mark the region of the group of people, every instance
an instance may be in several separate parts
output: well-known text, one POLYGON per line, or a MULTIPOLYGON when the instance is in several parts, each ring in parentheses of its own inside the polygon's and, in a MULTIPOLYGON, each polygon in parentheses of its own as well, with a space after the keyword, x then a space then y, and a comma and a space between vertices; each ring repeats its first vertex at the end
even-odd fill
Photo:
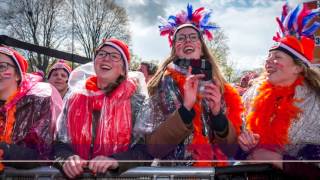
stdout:
MULTIPOLYGON (((57 167, 69 178, 75 178, 87 169, 95 173, 103 173, 107 171, 121 172, 132 166, 138 166, 143 159, 148 166, 152 162, 161 165, 202 167, 207 166, 222 166, 231 165, 228 159, 251 160, 272 160, 273 166, 291 175, 320 176, 320 162, 307 163, 303 162, 290 163, 283 160, 320 160, 320 120, 317 114, 320 110, 320 70, 312 64, 314 47, 312 36, 319 25, 315 23, 310 25, 312 18, 318 15, 320 11, 311 11, 301 5, 289 12, 284 12, 278 22, 281 31, 274 37, 276 44, 270 48, 268 57, 265 64, 265 71, 241 97, 236 89, 225 80, 214 57, 206 45, 204 38, 212 39, 211 30, 216 28, 209 20, 212 11, 201 8, 194 10, 189 3, 186 10, 162 20, 160 28, 161 35, 168 35, 171 51, 170 55, 158 68, 141 65, 140 70, 144 73, 154 73, 151 79, 145 75, 145 80, 135 73, 129 71, 130 53, 128 46, 118 39, 105 39, 95 51, 93 62, 80 66, 71 72, 71 68, 63 62, 59 62, 51 67, 48 74, 48 80, 53 86, 40 81, 39 76, 26 73, 28 64, 24 57, 9 47, 0 46, 0 160, 38 160, 51 159, 57 167), (121 160, 140 160, 133 163, 126 163, 121 160)), ((25 167, 34 167, 42 163, 15 163, 3 161, 2 166, 25 167)), ((289 10, 285 5, 284 10, 289 10)))

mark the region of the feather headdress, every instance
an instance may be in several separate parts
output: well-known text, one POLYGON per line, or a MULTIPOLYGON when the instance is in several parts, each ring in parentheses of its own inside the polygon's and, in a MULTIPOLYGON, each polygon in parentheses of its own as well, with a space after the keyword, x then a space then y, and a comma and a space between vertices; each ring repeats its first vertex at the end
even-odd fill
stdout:
POLYGON ((212 23, 213 22, 209 22, 212 12, 211 10, 206 9, 203 7, 201 7, 193 11, 193 8, 191 4, 187 4, 187 11, 182 10, 181 12, 175 15, 170 15, 167 20, 159 16, 159 20, 161 24, 159 27, 160 31, 160 35, 163 36, 168 35, 168 38, 171 46, 176 31, 181 25, 188 24, 197 29, 201 34, 207 36, 208 40, 212 40, 213 38, 211 31, 217 28, 219 28, 212 23))
POLYGON ((308 6, 303 5, 299 5, 294 8, 291 11, 287 3, 283 6, 281 18, 277 17, 276 20, 280 29, 272 39, 278 43, 270 49, 272 50, 279 49, 284 49, 290 53, 294 56, 300 59, 309 67, 313 59, 314 43, 313 37, 314 33, 318 30, 320 26, 319 22, 315 21, 316 16, 319 16, 320 8, 311 10, 306 7, 308 6))

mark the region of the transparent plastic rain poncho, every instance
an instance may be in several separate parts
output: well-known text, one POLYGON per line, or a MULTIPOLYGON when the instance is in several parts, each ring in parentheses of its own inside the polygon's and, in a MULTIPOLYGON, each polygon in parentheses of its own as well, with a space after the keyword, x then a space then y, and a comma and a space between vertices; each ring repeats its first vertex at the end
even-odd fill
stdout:
MULTIPOLYGON (((167 154, 163 154, 158 157, 171 160, 184 160, 184 162, 173 161, 175 162, 171 165, 189 165, 198 166, 207 165, 210 163, 197 163, 203 160, 226 160, 227 158, 218 145, 216 136, 213 128, 211 112, 205 99, 202 98, 205 83, 215 83, 210 80, 201 80, 198 87, 197 100, 193 107, 195 115, 192 121, 192 131, 186 138, 167 154)), ((188 67, 184 67, 171 63, 167 67, 159 85, 154 94, 147 100, 145 102, 139 114, 139 117, 134 129, 138 136, 142 137, 151 136, 147 139, 152 139, 153 134, 162 123, 171 120, 173 114, 181 107, 183 100, 184 83, 187 77, 188 71, 188 67)), ((225 83, 221 101, 221 111, 227 118, 231 122, 229 127, 232 125, 236 127, 241 123, 240 113, 242 107, 240 97, 235 89, 229 84, 225 83)), ((163 138, 163 142, 171 143, 171 141, 163 138)), ((235 139, 235 135, 230 133, 230 137, 235 139)), ((157 132, 158 138, 161 138, 161 133, 157 132)), ((151 142, 146 141, 150 146, 155 144, 149 144, 151 142)), ((219 163, 216 165, 224 165, 223 163, 219 163)))
POLYGON ((72 148, 75 154, 79 155, 82 159, 91 159, 99 155, 103 155, 107 156, 115 153, 124 151, 128 149, 130 145, 134 144, 134 138, 132 135, 132 128, 138 112, 147 92, 144 78, 142 73, 138 72, 129 72, 127 78, 116 88, 108 94, 96 87, 96 77, 92 63, 88 63, 77 68, 71 73, 69 81, 70 92, 68 96, 65 100, 63 111, 58 121, 56 142, 68 143, 72 148))
MULTIPOLYGON (((135 126, 135 132, 139 135, 136 135, 143 138, 146 134, 150 134, 158 128, 162 123, 166 121, 168 117, 182 105, 183 99, 182 101, 183 96, 176 82, 171 75, 164 75, 160 83, 159 87, 154 94, 147 100, 145 102, 139 114, 139 118, 135 126)), ((178 144, 176 148, 171 153, 167 155, 164 159, 177 160, 188 160, 192 161, 192 155, 190 151, 190 145, 193 139, 194 133, 192 133, 180 144, 178 144)), ((208 125, 210 120, 209 113, 210 115, 210 110, 208 106, 205 102, 200 100, 200 103, 202 107, 201 114, 202 132, 203 136, 207 136, 210 140, 212 137, 212 131, 208 125)), ((167 66, 171 69, 175 69, 185 75, 187 74, 187 70, 179 67, 172 63, 167 66)), ((199 86, 199 90, 202 91, 205 83, 208 83, 208 81, 201 81, 199 86)), ((190 165, 193 164, 188 162, 179 164, 179 161, 174 165, 190 165)), ((211 145, 203 145, 202 147, 206 146, 205 148, 211 149, 211 145)))
POLYGON ((48 83, 40 82, 42 79, 38 76, 30 74, 24 74, 17 93, 12 100, 0 105, 0 114, 8 118, 8 113, 12 108, 16 108, 14 128, 12 134, 11 142, 5 142, 8 143, 17 144, 24 147, 35 149, 39 154, 39 158, 44 159, 48 159, 51 152, 51 146, 53 139, 53 133, 55 129, 55 124, 62 108, 62 100, 60 95, 56 89, 48 83))

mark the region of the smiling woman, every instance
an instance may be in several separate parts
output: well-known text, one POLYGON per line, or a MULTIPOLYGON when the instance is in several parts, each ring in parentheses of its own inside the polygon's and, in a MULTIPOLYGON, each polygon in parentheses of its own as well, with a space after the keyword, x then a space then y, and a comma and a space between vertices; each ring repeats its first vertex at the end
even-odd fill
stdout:
POLYGON ((46 83, 41 82, 41 77, 26 73, 28 64, 24 57, 14 50, 8 47, 0 46, 0 153, 0 159, 5 160, 4 165, 19 168, 29 168, 41 165, 40 162, 27 163, 19 161, 32 160, 46 160, 51 159, 50 153, 51 154, 53 138, 53 132, 55 128, 55 122, 61 110, 62 100, 56 90, 46 83))
POLYGON ((311 65, 313 58, 314 45, 313 34, 320 26, 318 23, 312 23, 314 18, 320 14, 319 9, 312 11, 308 10, 306 6, 300 5, 290 11, 286 4, 283 8, 282 18, 276 20, 279 24, 280 30, 274 38, 276 44, 270 48, 265 67, 265 74, 260 79, 244 96, 245 102, 247 105, 247 119, 246 117, 247 130, 241 133, 238 139, 239 144, 244 153, 244 157, 250 160, 259 160, 257 161, 271 160, 272 164, 294 178, 300 177, 313 179, 315 177, 320 177, 319 164, 297 162, 293 163, 282 161, 285 160, 320 160, 320 120, 318 114, 320 110, 320 73, 318 69, 311 65))
POLYGON ((184 165, 189 166, 206 166, 227 165, 227 154, 218 146, 220 143, 225 145, 236 142, 236 136, 239 132, 241 121, 240 115, 242 110, 242 106, 240 97, 234 88, 229 85, 223 77, 220 71, 216 61, 204 42, 204 38, 212 39, 211 30, 216 29, 209 22, 211 11, 202 7, 194 11, 192 6, 188 3, 187 11, 183 11, 175 16, 169 16, 168 20, 161 19, 162 25, 159 26, 161 35, 168 35, 169 41, 171 47, 171 53, 148 84, 148 88, 150 97, 143 106, 137 123, 135 129, 141 137, 145 137, 149 153, 162 160, 170 160, 172 166, 184 165))
MULTIPOLYGON (((71 73, 70 82, 76 82, 76 87, 70 86, 71 91, 65 102, 64 110, 58 121, 57 136, 55 140, 54 151, 57 167, 66 174, 69 178, 73 178, 83 173, 85 168, 89 168, 94 173, 103 173, 110 169, 118 169, 120 163, 108 157, 117 153, 122 153, 134 146, 135 138, 131 130, 137 117, 138 112, 145 96, 142 92, 141 84, 145 86, 144 80, 135 79, 131 79, 128 74, 128 65, 130 62, 130 55, 128 46, 122 41, 115 39, 107 39, 96 49, 93 63, 86 64, 77 68, 71 73)), ((143 155, 148 153, 141 152, 143 155)))
POLYGON ((59 60, 58 62, 53 65, 52 66, 49 71, 48 74, 48 82, 54 86, 59 92, 62 98, 64 98, 67 93, 68 89, 68 82, 69 76, 72 70, 71 67, 62 60, 59 60))

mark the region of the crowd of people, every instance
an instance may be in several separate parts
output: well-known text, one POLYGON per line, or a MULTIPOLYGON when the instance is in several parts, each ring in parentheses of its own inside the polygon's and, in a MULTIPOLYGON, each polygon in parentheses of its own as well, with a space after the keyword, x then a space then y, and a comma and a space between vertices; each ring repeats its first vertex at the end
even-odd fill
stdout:
POLYGON ((0 161, 0 170, 6 167, 23 168, 31 168, 44 165, 53 165, 69 178, 75 178, 80 175, 87 169, 93 173, 103 173, 110 171, 118 174, 131 167, 145 165, 170 166, 217 167, 234 165, 232 160, 238 160, 242 163, 257 163, 257 161, 267 161, 287 175, 310 177, 320 177, 320 119, 317 114, 320 110, 320 70, 313 62, 314 42, 312 38, 319 25, 311 20, 320 14, 318 10, 312 11, 300 5, 290 11, 288 6, 284 5, 282 17, 277 19, 280 31, 273 38, 275 44, 269 50, 263 73, 250 72, 245 75, 238 86, 233 86, 225 80, 217 62, 205 42, 205 38, 212 40, 212 31, 217 28, 209 20, 212 12, 202 7, 194 10, 189 3, 187 9, 160 21, 160 35, 168 36, 171 52, 159 67, 155 64, 148 62, 141 62, 138 73, 129 71, 130 59, 130 52, 127 44, 115 38, 104 39, 94 52, 93 62, 82 65, 73 70, 64 60, 59 60, 49 68, 46 83, 43 74, 27 73, 28 61, 16 51, 4 45, 0 45, 0 161), (40 160, 52 160, 52 163, 46 162, 40 160), (130 164, 121 160, 131 160, 130 164), (35 160, 27 163, 22 160, 35 160), (290 163, 286 160, 299 160, 290 163))

